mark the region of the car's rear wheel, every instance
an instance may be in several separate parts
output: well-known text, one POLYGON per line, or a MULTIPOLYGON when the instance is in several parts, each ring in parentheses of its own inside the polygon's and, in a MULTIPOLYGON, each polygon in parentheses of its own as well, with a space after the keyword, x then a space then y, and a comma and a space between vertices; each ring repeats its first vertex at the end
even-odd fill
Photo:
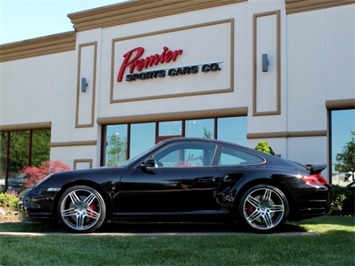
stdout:
POLYGON ((245 192, 238 204, 239 220, 250 229, 260 232, 270 232, 278 228, 284 224, 287 218, 289 211, 289 206, 287 198, 283 192, 274 186, 263 184, 265 185, 257 185, 252 187, 245 192))
POLYGON ((104 201, 102 197, 99 192, 92 188, 87 186, 73 186, 65 191, 61 197, 58 204, 58 215, 61 221, 65 226, 71 230, 78 232, 92 232, 98 229, 103 223, 105 219, 106 213, 106 206, 104 201))

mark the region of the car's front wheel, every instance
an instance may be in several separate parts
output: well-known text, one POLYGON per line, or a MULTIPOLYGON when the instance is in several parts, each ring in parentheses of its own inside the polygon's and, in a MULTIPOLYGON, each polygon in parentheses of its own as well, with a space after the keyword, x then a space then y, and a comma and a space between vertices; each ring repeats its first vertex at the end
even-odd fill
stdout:
POLYGON ((106 213, 106 206, 104 201, 102 197, 99 192, 92 188, 87 186, 73 186, 65 191, 61 197, 58 204, 58 215, 61 221, 65 226, 71 230, 82 233, 87 232, 92 232, 98 229, 103 223, 105 219, 106 213))
POLYGON ((244 193, 239 202, 238 205, 239 220, 250 229, 260 232, 269 232, 278 228, 284 224, 287 218, 289 211, 289 206, 287 198, 283 192, 274 186, 263 184, 265 185, 257 185, 250 188, 244 193))

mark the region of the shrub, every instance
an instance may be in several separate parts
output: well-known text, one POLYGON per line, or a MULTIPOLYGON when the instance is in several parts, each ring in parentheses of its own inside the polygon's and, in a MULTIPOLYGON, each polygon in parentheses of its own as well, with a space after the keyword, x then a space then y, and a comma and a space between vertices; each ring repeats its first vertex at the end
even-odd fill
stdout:
POLYGON ((354 211, 354 204, 353 195, 350 190, 346 187, 344 187, 337 185, 332 185, 333 189, 331 212, 340 213, 353 213, 354 211))
POLYGON ((24 168, 21 172, 22 174, 26 174, 27 176, 24 181, 23 184, 23 188, 27 188, 31 187, 35 185, 44 178, 48 175, 52 173, 61 172, 71 170, 70 166, 67 165, 60 161, 45 161, 41 163, 40 167, 36 167, 30 166, 24 168))
POLYGON ((255 148, 255 150, 257 150, 268 154, 275 155, 274 151, 272 149, 267 142, 263 141, 260 141, 255 148))
POLYGON ((18 197, 16 193, 11 193, 12 192, 8 193, 0 193, 0 207, 8 207, 15 211, 17 210, 18 201, 18 197))

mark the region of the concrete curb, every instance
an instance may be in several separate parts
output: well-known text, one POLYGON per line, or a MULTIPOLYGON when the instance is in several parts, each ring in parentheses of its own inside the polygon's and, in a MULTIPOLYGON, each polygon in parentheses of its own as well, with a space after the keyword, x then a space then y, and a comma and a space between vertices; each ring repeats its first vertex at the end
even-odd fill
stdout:
POLYGON ((239 232, 234 233, 232 232, 182 232, 154 233, 112 233, 108 232, 100 233, 85 233, 81 234, 71 233, 62 233, 58 232, 48 233, 43 233, 21 232, 0 232, 0 236, 26 236, 30 237, 39 236, 81 236, 104 237, 130 237, 135 236, 158 237, 166 237, 183 236, 187 237, 198 236, 235 236, 252 235, 275 236, 319 236, 319 233, 305 232, 287 232, 268 234, 255 234, 239 232))

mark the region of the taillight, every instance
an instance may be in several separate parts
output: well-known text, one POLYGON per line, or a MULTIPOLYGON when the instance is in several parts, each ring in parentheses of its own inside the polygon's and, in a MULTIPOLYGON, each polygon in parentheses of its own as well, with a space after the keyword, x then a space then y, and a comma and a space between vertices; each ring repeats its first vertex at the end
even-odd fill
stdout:
POLYGON ((307 176, 303 176, 301 179, 305 182, 311 185, 322 185, 327 184, 327 182, 325 178, 320 174, 314 174, 307 176))

